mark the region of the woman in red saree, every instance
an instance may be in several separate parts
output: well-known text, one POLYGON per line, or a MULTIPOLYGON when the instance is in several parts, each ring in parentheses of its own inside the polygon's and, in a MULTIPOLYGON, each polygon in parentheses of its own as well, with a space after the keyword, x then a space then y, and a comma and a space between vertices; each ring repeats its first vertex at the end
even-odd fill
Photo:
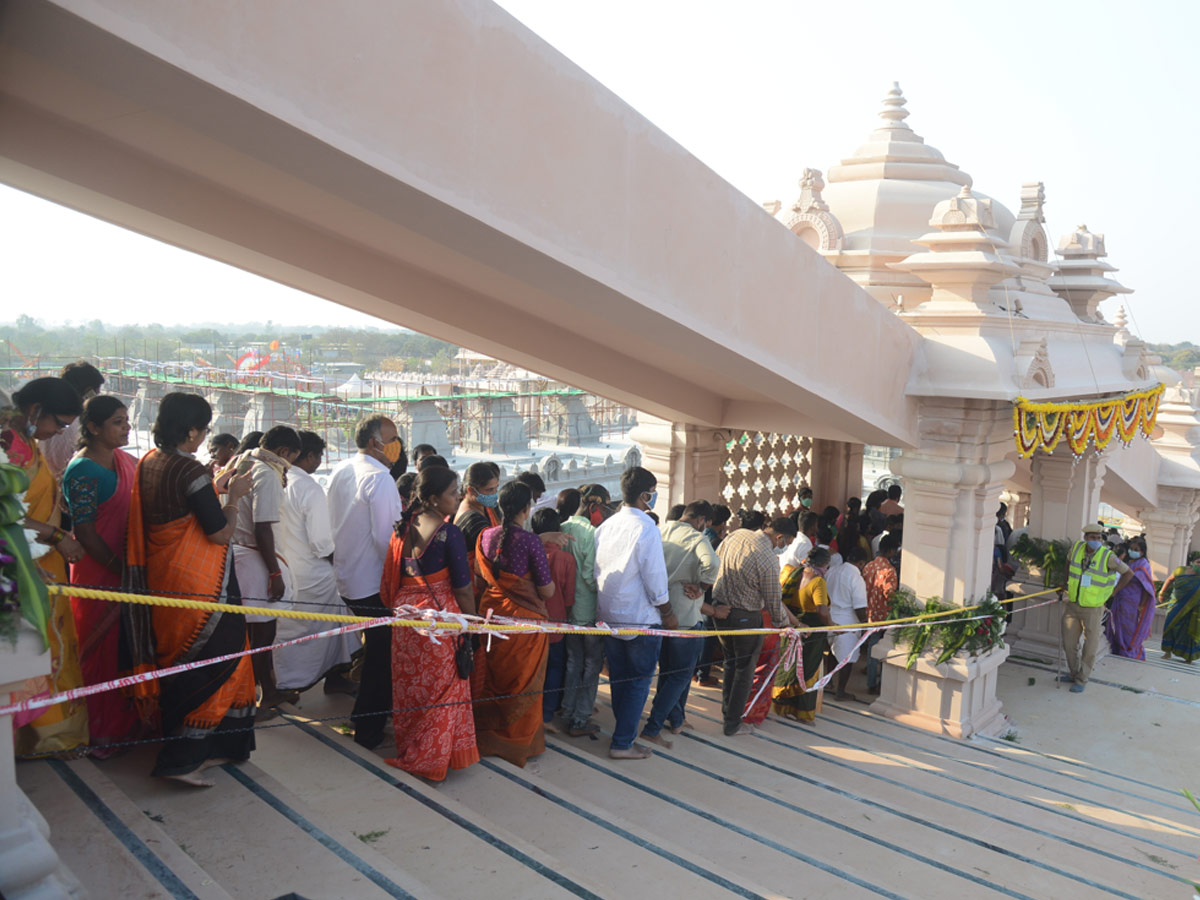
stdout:
MULTIPOLYGON (((754 725, 761 725, 770 711, 772 700, 772 690, 773 678, 779 659, 780 638, 777 633, 765 636, 756 665, 752 687, 742 721, 754 725)), ((763 628, 774 628, 769 611, 763 608, 763 628)))
MULTIPOLYGON (((463 769, 478 761, 469 679, 459 678, 454 654, 460 638, 448 632, 441 635, 437 642, 413 628, 392 628, 392 679, 396 756, 387 760, 388 764, 436 782, 444 779, 450 769, 463 769)), ((404 606, 474 615, 475 599, 466 543, 460 528, 446 520, 455 512, 459 498, 458 477, 448 468, 434 467, 420 472, 414 486, 411 504, 392 537, 382 579, 380 597, 391 610, 404 606)))
MULTIPOLYGON (((193 456, 206 434, 212 407, 198 394, 169 393, 162 399, 153 431, 156 447, 138 462, 130 505, 127 547, 127 578, 132 589, 235 603, 241 602, 228 549, 237 519, 237 501, 252 489, 252 474, 235 475, 228 484, 224 509, 215 492, 210 471, 193 456)), ((165 740, 151 774, 202 787, 213 784, 199 774, 204 767, 247 759, 254 746, 255 685, 249 655, 135 685, 134 695, 144 719, 152 714, 156 700, 165 740)), ((200 661, 249 648, 245 617, 239 614, 124 603, 122 613, 128 633, 124 646, 130 655, 124 667, 138 673, 188 661, 200 661)))
MULTIPOLYGON (((512 635, 508 640, 495 640, 487 654, 477 654, 475 725, 480 756, 496 755, 520 767, 545 750, 541 695, 544 685, 549 642, 546 633, 512 635)), ((488 584, 480 603, 480 616, 487 613, 542 622, 548 621, 546 602, 555 592, 546 552, 539 537, 522 528, 532 509, 530 488, 519 482, 511 482, 499 491, 502 524, 481 533, 476 560, 479 572, 488 584)))
MULTIPOLYGON (((80 424, 79 452, 65 467, 62 484, 77 539, 87 554, 71 567, 71 583, 91 587, 120 589, 124 566, 126 532, 136 459, 119 448, 127 445, 130 426, 126 407, 117 397, 96 395, 86 402, 80 424)), ((84 686, 102 683, 118 677, 120 603, 72 596, 71 602, 79 648, 79 656, 84 686)), ((108 756, 105 746, 129 738, 138 727, 137 709, 123 691, 112 690, 86 697, 92 755, 108 756)))

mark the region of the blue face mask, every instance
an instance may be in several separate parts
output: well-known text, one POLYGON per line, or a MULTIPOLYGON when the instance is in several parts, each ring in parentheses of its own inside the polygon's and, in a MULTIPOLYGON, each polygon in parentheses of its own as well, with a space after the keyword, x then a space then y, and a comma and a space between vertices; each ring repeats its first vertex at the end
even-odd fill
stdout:
POLYGON ((1087 540, 1086 543, 1089 549, 1093 551, 1097 550, 1102 546, 1102 542, 1098 540, 1087 540))
POLYGON ((811 508, 813 502, 811 497, 806 497, 800 500, 800 505, 806 509, 811 508))
POLYGON ((648 509, 653 509, 655 505, 657 500, 658 494, 657 490, 650 492, 649 493, 647 504, 648 509))
POLYGON ((1139 559, 1142 557, 1141 551, 1131 550, 1128 553, 1129 558, 1134 560, 1139 559))
POLYGON ((486 508, 496 508, 498 505, 498 492, 489 494, 481 493, 477 493, 476 496, 480 504, 486 508))

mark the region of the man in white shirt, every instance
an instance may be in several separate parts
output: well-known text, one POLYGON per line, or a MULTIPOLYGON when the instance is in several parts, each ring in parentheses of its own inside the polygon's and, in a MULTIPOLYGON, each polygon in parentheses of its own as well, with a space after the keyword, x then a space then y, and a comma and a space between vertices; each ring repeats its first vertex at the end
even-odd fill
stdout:
MULTIPOLYGON (((830 566, 826 576, 827 587, 830 599, 830 614, 834 625, 849 625, 867 622, 867 599, 866 586, 862 571, 866 563, 865 554, 861 547, 856 546, 848 549, 844 561, 830 566)), ((833 653, 839 663, 847 663, 837 675, 835 700, 852 700, 857 699, 846 691, 853 664, 859 657, 859 650, 855 647, 863 633, 856 631, 833 632, 831 644, 833 653)))
MULTIPOLYGON (((598 619, 613 627, 642 626, 677 628, 679 623, 671 609, 661 535, 647 513, 657 500, 656 477, 643 467, 632 467, 624 472, 620 480, 624 506, 596 529, 595 569, 598 619)), ((616 759, 639 759, 651 756, 652 750, 634 742, 660 652, 662 639, 657 636, 606 636, 605 650, 609 665, 610 691, 616 721, 609 756, 616 759)))
MULTIPOLYGON (((715 607, 705 602, 705 591, 715 583, 721 562, 704 534, 712 519, 712 506, 701 499, 686 506, 679 521, 667 521, 660 528, 667 571, 671 607, 682 629, 702 629, 704 614, 721 620, 729 614, 729 607, 715 607)), ((661 736, 663 726, 676 734, 684 730, 686 703, 692 674, 703 650, 704 639, 683 636, 663 638, 660 656, 660 669, 653 703, 641 736, 646 740, 671 748, 671 741, 661 736)))
MULTIPOLYGON (((321 465, 326 442, 318 435, 309 431, 299 431, 301 450, 288 473, 288 482, 284 490, 283 525, 279 547, 291 570, 295 602, 308 612, 344 614, 346 609, 340 598, 332 562, 334 545, 325 491, 312 475, 321 465)), ((355 693, 354 685, 347 676, 351 657, 362 645, 361 634, 352 633, 311 641, 274 651, 275 675, 280 690, 305 690, 324 680, 324 693, 355 693)), ((332 628, 331 623, 285 618, 278 622, 277 641, 282 642, 332 628)))
MULTIPOLYGON (((328 507, 334 543, 334 568, 338 590, 344 602, 356 615, 378 617, 388 613, 379 593, 384 563, 395 523, 402 517, 401 498, 389 471, 394 461, 405 452, 393 421, 383 415, 374 415, 361 422, 356 431, 357 454, 339 464, 331 474, 328 490, 328 507)), ((372 750, 383 742, 385 727, 389 724, 392 695, 391 670, 391 628, 378 626, 365 632, 362 674, 352 716, 355 726, 355 742, 372 750)))
POLYGON ((790 565, 797 568, 801 566, 816 543, 816 538, 819 522, 819 517, 816 513, 806 512, 799 517, 799 533, 779 557, 780 568, 790 565))
MULTIPOLYGON (((292 605, 290 573, 280 552, 284 490, 288 468, 300 449, 299 436, 289 426, 277 425, 266 432, 259 447, 246 452, 236 462, 236 472, 249 471, 253 479, 252 491, 239 500, 232 547, 235 571, 243 600, 250 606, 290 609, 292 605)), ((283 702, 296 702, 298 694, 281 691, 276 684, 271 649, 251 656, 256 681, 261 690, 258 719, 264 720, 278 716, 277 706, 283 702)), ((276 641, 277 621, 270 612, 245 615, 250 647, 268 647, 276 641)))

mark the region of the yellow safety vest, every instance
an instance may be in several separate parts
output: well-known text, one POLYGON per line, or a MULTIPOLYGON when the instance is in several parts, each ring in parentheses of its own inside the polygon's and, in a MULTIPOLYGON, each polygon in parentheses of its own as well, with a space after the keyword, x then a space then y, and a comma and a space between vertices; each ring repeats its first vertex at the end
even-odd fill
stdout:
POLYGON ((1068 599, 1078 603, 1082 607, 1100 607, 1109 599, 1118 580, 1118 573, 1107 566, 1112 553, 1107 546, 1102 545, 1093 555, 1089 564, 1085 568, 1084 559, 1087 551, 1086 542, 1078 541, 1073 548, 1070 556, 1068 572, 1068 599))

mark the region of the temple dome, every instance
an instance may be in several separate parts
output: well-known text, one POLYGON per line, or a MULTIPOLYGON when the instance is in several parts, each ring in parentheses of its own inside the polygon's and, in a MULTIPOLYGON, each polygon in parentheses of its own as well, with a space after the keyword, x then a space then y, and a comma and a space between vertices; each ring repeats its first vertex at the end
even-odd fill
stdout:
MULTIPOLYGON (((929 231, 931 217, 938 204, 957 196, 963 186, 971 187, 972 178, 929 145, 904 122, 908 115, 905 97, 896 83, 883 99, 882 123, 853 154, 829 170, 823 197, 845 235, 837 264, 851 277, 879 296, 924 289, 909 276, 888 271, 887 265, 924 249, 912 242, 929 231), (856 264, 854 257, 867 257, 856 264)), ((1012 212, 993 199, 991 209, 994 224, 988 229, 1006 241, 1016 220, 1012 212)), ((990 199, 986 195, 973 190, 975 198, 990 199)))

